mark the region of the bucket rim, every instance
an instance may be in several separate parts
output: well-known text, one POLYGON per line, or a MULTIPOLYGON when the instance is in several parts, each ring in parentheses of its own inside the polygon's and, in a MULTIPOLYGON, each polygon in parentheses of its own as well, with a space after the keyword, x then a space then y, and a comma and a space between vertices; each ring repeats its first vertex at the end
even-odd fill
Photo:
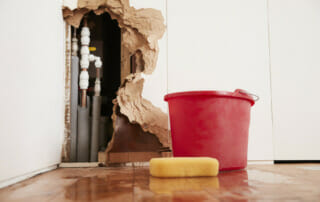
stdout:
POLYGON ((233 92, 227 91, 207 90, 189 91, 183 91, 171 93, 169 93, 164 96, 164 99, 167 103, 168 101, 168 100, 179 97, 194 96, 204 96, 223 97, 227 97, 231 98, 242 99, 246 100, 250 102, 252 107, 255 103, 255 102, 254 98, 251 95, 247 93, 242 93, 247 91, 237 89, 233 92))

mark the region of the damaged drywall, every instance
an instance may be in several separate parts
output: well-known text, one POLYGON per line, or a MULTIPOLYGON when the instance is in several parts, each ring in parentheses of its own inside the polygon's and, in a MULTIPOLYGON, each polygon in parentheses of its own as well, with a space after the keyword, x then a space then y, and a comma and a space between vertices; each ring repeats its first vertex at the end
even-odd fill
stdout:
POLYGON ((115 163, 135 162, 140 161, 148 161, 150 157, 161 157, 161 151, 163 148, 158 138, 154 135, 144 131, 139 124, 130 123, 129 119, 120 112, 120 108, 115 99, 114 102, 114 111, 113 115, 114 125, 114 134, 105 154, 105 157, 102 162, 105 162, 109 165, 115 163))
MULTIPOLYGON (((144 161, 149 161, 150 158, 165 156, 167 157, 171 156, 171 151, 168 139, 169 138, 167 130, 162 130, 161 127, 166 127, 166 123, 162 122, 158 122, 157 115, 160 120, 166 120, 166 117, 161 117, 163 114, 160 109, 152 107, 143 107, 152 104, 143 98, 139 92, 142 90, 143 80, 140 74, 130 75, 125 81, 122 88, 120 88, 119 93, 130 91, 136 95, 124 96, 120 96, 134 99, 133 103, 127 99, 124 103, 130 103, 130 106, 125 106, 121 109, 126 109, 131 116, 140 115, 149 116, 147 123, 141 125, 136 121, 131 122, 128 117, 121 113, 121 110, 119 106, 118 99, 113 100, 114 105, 112 119, 113 121, 114 133, 110 142, 106 150, 106 155, 104 160, 107 164, 144 161), (154 112, 133 113, 131 112, 143 111, 149 108, 154 108, 154 112), (125 89, 134 87, 137 85, 138 89, 125 89), (149 131, 153 131, 158 135, 155 135, 149 131)), ((146 119, 143 117, 135 118, 137 120, 141 120, 146 119)))
POLYGON ((144 80, 139 72, 128 76, 123 84, 119 89, 117 95, 117 103, 120 107, 120 112, 128 117, 129 121, 132 123, 137 123, 141 126, 143 130, 151 133, 156 134, 163 146, 169 146, 168 129, 167 127, 168 123, 168 118, 167 114, 163 113, 160 108, 156 107, 149 101, 143 98, 142 93, 144 80))
MULTIPOLYGON (((136 62, 141 68, 143 74, 151 74, 154 70, 156 66, 159 52, 158 41, 163 35, 165 31, 164 19, 160 11, 151 8, 141 9, 137 9, 130 7, 129 0, 79 0, 78 5, 76 9, 65 7, 63 9, 63 15, 67 23, 75 27, 79 27, 81 20, 86 13, 92 11, 99 15, 108 11, 112 19, 116 19, 121 29, 121 49, 125 49, 129 55, 136 54, 136 62)), ((170 146, 168 127, 168 116, 161 109, 156 107, 149 101, 142 97, 142 92, 144 80, 140 73, 127 75, 118 91, 117 97, 114 101, 114 109, 118 106, 120 109, 121 114, 125 115, 131 123, 140 125, 144 132, 148 132, 157 136, 161 144, 165 147, 170 146)), ((113 116, 114 128, 117 127, 116 122, 117 116, 114 110, 113 116)), ((108 146, 107 152, 113 145, 113 138, 108 146)))
POLYGON ((63 8, 63 15, 67 23, 75 27, 79 27, 81 20, 86 13, 93 11, 98 15, 107 12, 110 14, 111 18, 117 20, 122 31, 122 45, 126 47, 129 51, 132 54, 138 51, 141 51, 143 58, 142 58, 145 65, 144 74, 151 74, 154 70, 156 66, 158 54, 158 41, 163 35, 165 31, 164 19, 160 11, 151 8, 139 9, 135 9, 134 7, 130 7, 129 0, 78 0, 78 9, 71 10, 67 7, 63 8))
POLYGON ((140 124, 134 123, 130 123, 130 122, 127 116, 122 115, 119 105, 116 104, 114 109, 115 109, 114 115, 115 121, 115 134, 113 138, 113 142, 117 142, 117 144, 113 144, 113 146, 110 151, 113 152, 136 152, 157 151, 163 147, 158 138, 148 132, 143 131, 140 124))

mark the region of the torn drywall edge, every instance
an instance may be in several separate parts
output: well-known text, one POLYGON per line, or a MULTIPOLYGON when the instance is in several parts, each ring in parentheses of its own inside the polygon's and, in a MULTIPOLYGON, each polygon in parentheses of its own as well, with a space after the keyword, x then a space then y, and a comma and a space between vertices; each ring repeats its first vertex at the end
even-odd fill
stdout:
MULTIPOLYGON (((109 143, 105 153, 105 157, 103 163, 106 163, 108 165, 111 163, 117 163, 137 161, 136 157, 140 157, 138 159, 145 161, 149 161, 150 154, 152 154, 152 157, 158 157, 171 155, 171 151, 170 147, 166 147, 161 143, 160 138, 156 135, 144 130, 141 125, 136 123, 137 122, 131 123, 128 118, 128 117, 121 113, 119 105, 117 99, 113 99, 114 104, 112 117, 113 121, 114 130, 111 141, 109 143), (114 156, 117 156, 121 159, 115 159, 114 156), (137 141, 130 142, 135 139, 137 141), (125 155, 129 153, 129 156, 125 155), (142 146, 145 144, 146 147, 142 146), (136 131, 133 133, 131 132, 136 131)), ((163 142, 167 142, 165 139, 163 142)))
MULTIPOLYGON (((117 93, 117 98, 113 100, 113 112, 112 117, 114 130, 111 141, 108 144, 106 151, 106 157, 108 156, 107 154, 112 150, 115 138, 115 133, 118 129, 117 120, 118 117, 116 111, 118 106, 120 109, 120 113, 127 117, 131 123, 138 123, 144 131, 149 132, 155 135, 159 140, 163 147, 171 147, 171 143, 168 128, 168 116, 158 108, 152 105, 152 103, 142 97, 142 92, 144 80, 140 73, 135 73, 137 74, 132 74, 127 77, 119 89, 117 93)), ((106 159, 106 163, 108 163, 108 159, 106 159)))
MULTIPOLYGON (((121 45, 128 50, 129 54, 133 54, 137 52, 142 53, 139 57, 139 63, 144 65, 143 73, 147 74, 151 74, 154 70, 156 66, 159 50, 158 45, 158 41, 163 35, 165 31, 164 19, 160 11, 153 9, 136 9, 130 6, 128 0, 93 0, 89 1, 85 0, 79 0, 77 9, 72 10, 67 7, 64 7, 63 12, 64 17, 67 22, 75 27, 79 27, 82 17, 88 12, 93 11, 98 15, 108 11, 112 19, 116 19, 122 29, 122 41, 121 45)), ((142 126, 143 130, 156 135, 164 146, 169 146, 170 144, 168 128, 168 116, 150 102, 142 97, 142 90, 144 81, 140 74, 129 75, 123 85, 119 89, 117 99, 122 114, 126 115, 132 123, 137 123, 142 126)), ((113 114, 113 119, 115 119, 117 115, 113 114)), ((113 141, 108 144, 112 145, 113 141)))
POLYGON ((128 76, 123 84, 119 89, 117 93, 117 104, 119 105, 121 113, 127 116, 130 122, 138 123, 144 131, 149 132, 156 135, 161 143, 165 147, 169 146, 168 127, 168 117, 160 108, 156 107, 149 101, 143 98, 142 95, 144 80, 141 75, 141 73, 136 73, 128 76))
POLYGON ((62 161, 69 161, 70 153, 70 144, 71 124, 71 107, 70 109, 71 103, 71 98, 70 100, 71 92, 71 26, 67 24, 65 24, 65 104, 64 131, 64 138, 62 148, 61 157, 62 161))
POLYGON ((73 10, 77 8, 78 6, 77 7, 78 1, 79 0, 63 0, 63 8, 67 8, 71 10, 73 10))
POLYGON ((117 116, 115 125, 116 125, 114 132, 114 136, 113 136, 115 143, 110 151, 111 152, 158 152, 163 150, 163 146, 155 135, 145 131, 142 128, 138 123, 134 123, 130 122, 127 116, 123 115, 120 111, 120 107, 116 104, 117 107, 115 112, 117 116))

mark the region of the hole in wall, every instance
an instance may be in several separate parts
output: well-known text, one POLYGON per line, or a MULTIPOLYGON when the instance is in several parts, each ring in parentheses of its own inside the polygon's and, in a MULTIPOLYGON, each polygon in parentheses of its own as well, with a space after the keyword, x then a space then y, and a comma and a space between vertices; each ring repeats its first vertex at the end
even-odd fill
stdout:
POLYGON ((137 50, 135 53, 130 56, 130 73, 139 73, 144 71, 144 65, 145 65, 143 60, 142 58, 142 54, 140 50, 137 50))
MULTIPOLYGON (((142 97, 142 93, 144 82, 144 78, 141 73, 150 74, 154 71, 156 66, 159 52, 158 41, 163 35, 165 30, 164 19, 160 11, 155 9, 148 8, 138 9, 131 7, 128 0, 100 1, 91 1, 79 0, 76 8, 63 7, 63 12, 64 18, 67 23, 73 26, 81 29, 82 23, 82 19, 84 15, 91 15, 95 17, 108 15, 111 19, 110 22, 117 22, 120 32, 120 44, 119 48, 120 52, 120 64, 119 73, 121 79, 116 88, 117 94, 113 102, 113 110, 112 114, 113 128, 124 127, 134 124, 138 124, 141 131, 156 138, 160 143, 153 147, 153 154, 165 150, 159 146, 163 145, 166 149, 170 145, 168 129, 168 116, 149 101, 142 97), (128 123, 120 127, 119 121, 120 115, 126 116, 128 123), (120 114, 116 113, 115 109, 119 109, 120 114)), ((106 149, 106 154, 119 144, 113 139, 117 135, 114 130, 111 140, 106 149)), ((149 156, 135 154, 125 161, 132 161, 132 159, 140 159, 148 161, 149 156)), ((91 41, 94 41, 94 31, 90 26, 95 26, 95 23, 88 22, 91 34, 91 41)), ((68 147, 68 132, 66 135, 63 151, 68 147)), ((89 90, 88 94, 91 95, 90 88, 92 88, 92 81, 90 81, 89 90)), ((67 156, 69 152, 63 152, 62 157, 67 156)), ((106 115, 108 113, 110 108, 106 108, 106 115)), ((109 62, 103 58, 103 63, 109 62)))
MULTIPOLYGON (((86 15, 87 25, 90 30, 90 52, 95 55, 100 57, 102 59, 103 63, 100 76, 101 82, 101 122, 100 133, 102 133, 100 137, 105 136, 99 142, 99 151, 105 151, 107 144, 111 139, 113 131, 113 126, 111 116, 113 112, 113 105, 112 100, 116 98, 116 93, 120 86, 121 82, 121 30, 118 24, 117 20, 111 18, 107 12, 100 15, 97 15, 92 11, 86 15)), ((89 87, 87 91, 88 95, 92 99, 94 93, 94 89, 96 74, 94 63, 90 63, 88 71, 89 73, 89 87)), ((83 18, 77 31, 78 41, 80 41, 80 34, 81 30, 84 25, 84 20, 83 18)))

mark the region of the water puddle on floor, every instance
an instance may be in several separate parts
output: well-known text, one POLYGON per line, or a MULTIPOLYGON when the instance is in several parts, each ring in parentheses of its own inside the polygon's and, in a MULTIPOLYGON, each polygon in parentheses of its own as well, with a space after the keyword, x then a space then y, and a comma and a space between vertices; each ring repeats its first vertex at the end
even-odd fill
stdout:
POLYGON ((119 180, 111 179, 108 177, 104 178, 94 177, 84 177, 79 179, 74 183, 70 185, 65 188, 65 198, 71 200, 91 201, 109 198, 118 197, 122 195, 127 195, 132 193, 132 180, 128 179, 123 179, 119 180))
POLYGON ((250 181, 257 181, 260 183, 281 184, 284 184, 293 183, 293 180, 289 177, 280 174, 276 174, 271 172, 267 172, 258 170, 247 170, 248 175, 248 179, 249 185, 254 185, 254 183, 250 184, 250 181))

